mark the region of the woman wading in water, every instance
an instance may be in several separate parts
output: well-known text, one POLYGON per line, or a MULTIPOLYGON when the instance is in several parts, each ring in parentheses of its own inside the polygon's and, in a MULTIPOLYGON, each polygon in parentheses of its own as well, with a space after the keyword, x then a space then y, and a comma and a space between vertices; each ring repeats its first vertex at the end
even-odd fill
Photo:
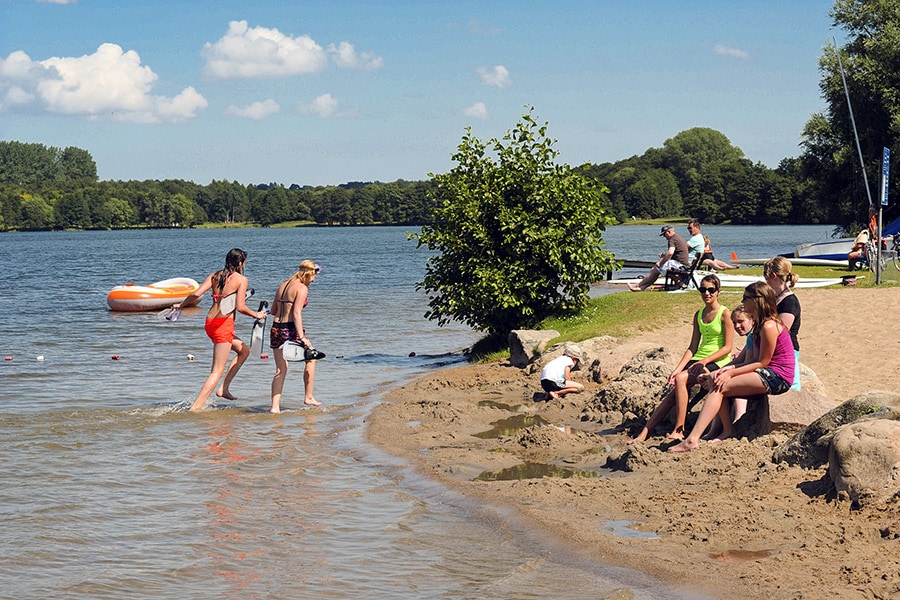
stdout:
POLYGON ((212 291, 211 295, 213 303, 206 317, 205 328, 207 334, 213 342, 213 360, 210 373, 189 411, 197 412, 203 409, 209 396, 224 373, 225 377, 220 388, 216 392, 217 396, 230 400, 237 399, 229 391, 230 384, 250 353, 249 347, 235 335, 235 317, 237 312, 258 319, 265 318, 266 313, 253 311, 246 306, 245 301, 248 280, 242 273, 246 261, 247 253, 238 248, 233 248, 228 252, 225 262, 225 268, 209 275, 198 289, 172 308, 179 309, 183 305, 190 305, 190 301, 200 297, 208 290, 212 291), (238 353, 226 370, 226 363, 232 350, 238 353))
MULTIPOLYGON (((320 266, 311 260, 305 260, 299 264, 299 270, 290 278, 281 283, 276 293, 271 310, 273 321, 270 333, 270 344, 275 358, 276 370, 271 386, 271 413, 280 413, 280 404, 284 384, 288 369, 288 364, 284 357, 282 346, 288 341, 295 341, 307 348, 313 347, 306 335, 303 326, 302 311, 308 304, 309 285, 314 281, 321 270, 320 266)), ((321 402, 317 401, 313 395, 316 360, 305 360, 304 385, 305 393, 304 404, 310 406, 320 406, 321 402)))

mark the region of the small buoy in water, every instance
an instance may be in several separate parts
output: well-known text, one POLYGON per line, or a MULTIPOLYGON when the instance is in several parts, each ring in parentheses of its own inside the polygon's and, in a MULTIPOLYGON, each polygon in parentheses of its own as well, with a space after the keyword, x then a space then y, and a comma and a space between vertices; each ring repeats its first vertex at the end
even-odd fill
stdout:
POLYGON ((120 355, 116 354, 117 355, 112 355, 112 360, 118 360, 120 359, 120 355))
POLYGON ((269 357, 270 356, 266 353, 262 353, 260 356, 260 359, 268 359, 269 357))
POLYGON ((11 356, 6 356, 5 359, 7 361, 12 361, 13 359, 13 357, 11 356))
POLYGON ((40 362, 44 361, 45 357, 42 355, 40 355, 36 357, 36 360, 40 362))
POLYGON ((187 360, 190 361, 194 361, 195 359, 194 355, 192 354, 188 354, 187 356, 187 360))
POLYGON ((416 355, 416 353, 414 352, 410 352, 408 356, 411 357, 415 357, 416 355))

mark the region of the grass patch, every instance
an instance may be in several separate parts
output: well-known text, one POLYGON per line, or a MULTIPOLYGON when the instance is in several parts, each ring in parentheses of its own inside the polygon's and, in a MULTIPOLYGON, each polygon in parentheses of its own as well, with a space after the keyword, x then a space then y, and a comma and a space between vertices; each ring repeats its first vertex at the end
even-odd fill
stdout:
POLYGON ((594 337, 605 335, 616 337, 626 337, 673 324, 688 321, 695 310, 703 305, 696 291, 688 291, 683 293, 648 292, 644 293, 615 293, 590 300, 588 305, 577 314, 569 317, 547 319, 541 324, 540 329, 551 329, 561 332, 558 341, 580 341, 594 337))

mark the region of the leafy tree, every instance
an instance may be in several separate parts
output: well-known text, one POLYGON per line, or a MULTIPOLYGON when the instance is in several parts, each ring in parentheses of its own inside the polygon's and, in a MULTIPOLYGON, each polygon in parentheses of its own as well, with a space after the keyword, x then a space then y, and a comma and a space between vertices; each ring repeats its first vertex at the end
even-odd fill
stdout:
POLYGON ((96 165, 90 153, 85 150, 74 147, 68 147, 60 153, 59 160, 62 177, 73 180, 84 180, 92 182, 96 181, 98 177, 96 165))
MULTIPOLYGON (((841 47, 831 44, 826 46, 819 62, 821 75, 820 88, 827 107, 823 112, 814 114, 803 129, 803 173, 813 182, 805 190, 830 211, 829 219, 847 227, 866 221, 868 202, 848 105, 840 70, 843 64, 866 173, 873 202, 878 203, 877 191, 880 182, 882 147, 888 147, 895 158, 900 150, 900 12, 900 5, 896 1, 878 0, 836 0, 830 14, 836 27, 845 30, 846 43, 841 47)), ((886 219, 896 218, 900 211, 895 201, 885 211, 886 219)), ((894 199, 900 191, 896 177, 892 177, 890 193, 894 199)))
POLYGON ((109 229, 116 228, 114 229, 124 228, 134 224, 134 210, 130 203, 124 200, 117 198, 108 198, 96 210, 94 216, 94 225, 100 228, 109 229))
POLYGON ((55 226, 60 229, 86 229, 92 226, 89 204, 84 194, 83 190, 79 189, 62 195, 55 203, 55 226))
POLYGON ((670 217, 680 216, 683 208, 681 194, 675 177, 668 171, 661 169, 650 169, 622 193, 622 199, 629 214, 647 218, 670 217))
POLYGON ((500 140, 482 141, 473 136, 469 127, 452 159, 458 164, 448 174, 432 175, 436 203, 433 225, 423 226, 421 233, 409 235, 420 246, 437 253, 427 259, 425 279, 416 286, 428 293, 430 310, 425 315, 443 325, 454 319, 490 334, 502 334, 520 327, 533 326, 547 316, 578 308, 586 303, 590 284, 615 265, 613 256, 603 248, 602 230, 613 221, 605 212, 604 188, 566 165, 557 165, 553 140, 546 138, 547 124, 539 126, 530 111, 500 140))
POLYGON ((27 230, 44 230, 52 228, 54 223, 53 216, 53 208, 42 198, 38 196, 30 196, 22 200, 21 209, 21 228, 27 230))
POLYGON ((714 163, 733 163, 744 157, 740 149, 733 146, 728 138, 720 132, 709 128, 697 127, 680 132, 672 138, 665 141, 662 150, 658 152, 658 158, 654 162, 657 167, 664 168, 670 171, 682 185, 681 192, 685 195, 692 172, 698 172, 706 165, 714 163))
POLYGON ((288 192, 283 186, 272 186, 258 196, 252 206, 251 213, 256 222, 264 226, 268 226, 280 222, 289 220, 291 216, 290 198, 288 192))

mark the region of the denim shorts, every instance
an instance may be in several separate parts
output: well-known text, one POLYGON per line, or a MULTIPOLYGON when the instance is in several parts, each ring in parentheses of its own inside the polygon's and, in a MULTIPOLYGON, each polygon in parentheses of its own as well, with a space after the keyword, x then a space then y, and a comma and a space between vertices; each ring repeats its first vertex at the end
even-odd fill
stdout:
POLYGON ((772 395, 779 395, 785 393, 791 386, 791 382, 788 382, 778 375, 771 369, 767 367, 763 367, 755 370, 755 371, 760 377, 769 394, 772 395))

